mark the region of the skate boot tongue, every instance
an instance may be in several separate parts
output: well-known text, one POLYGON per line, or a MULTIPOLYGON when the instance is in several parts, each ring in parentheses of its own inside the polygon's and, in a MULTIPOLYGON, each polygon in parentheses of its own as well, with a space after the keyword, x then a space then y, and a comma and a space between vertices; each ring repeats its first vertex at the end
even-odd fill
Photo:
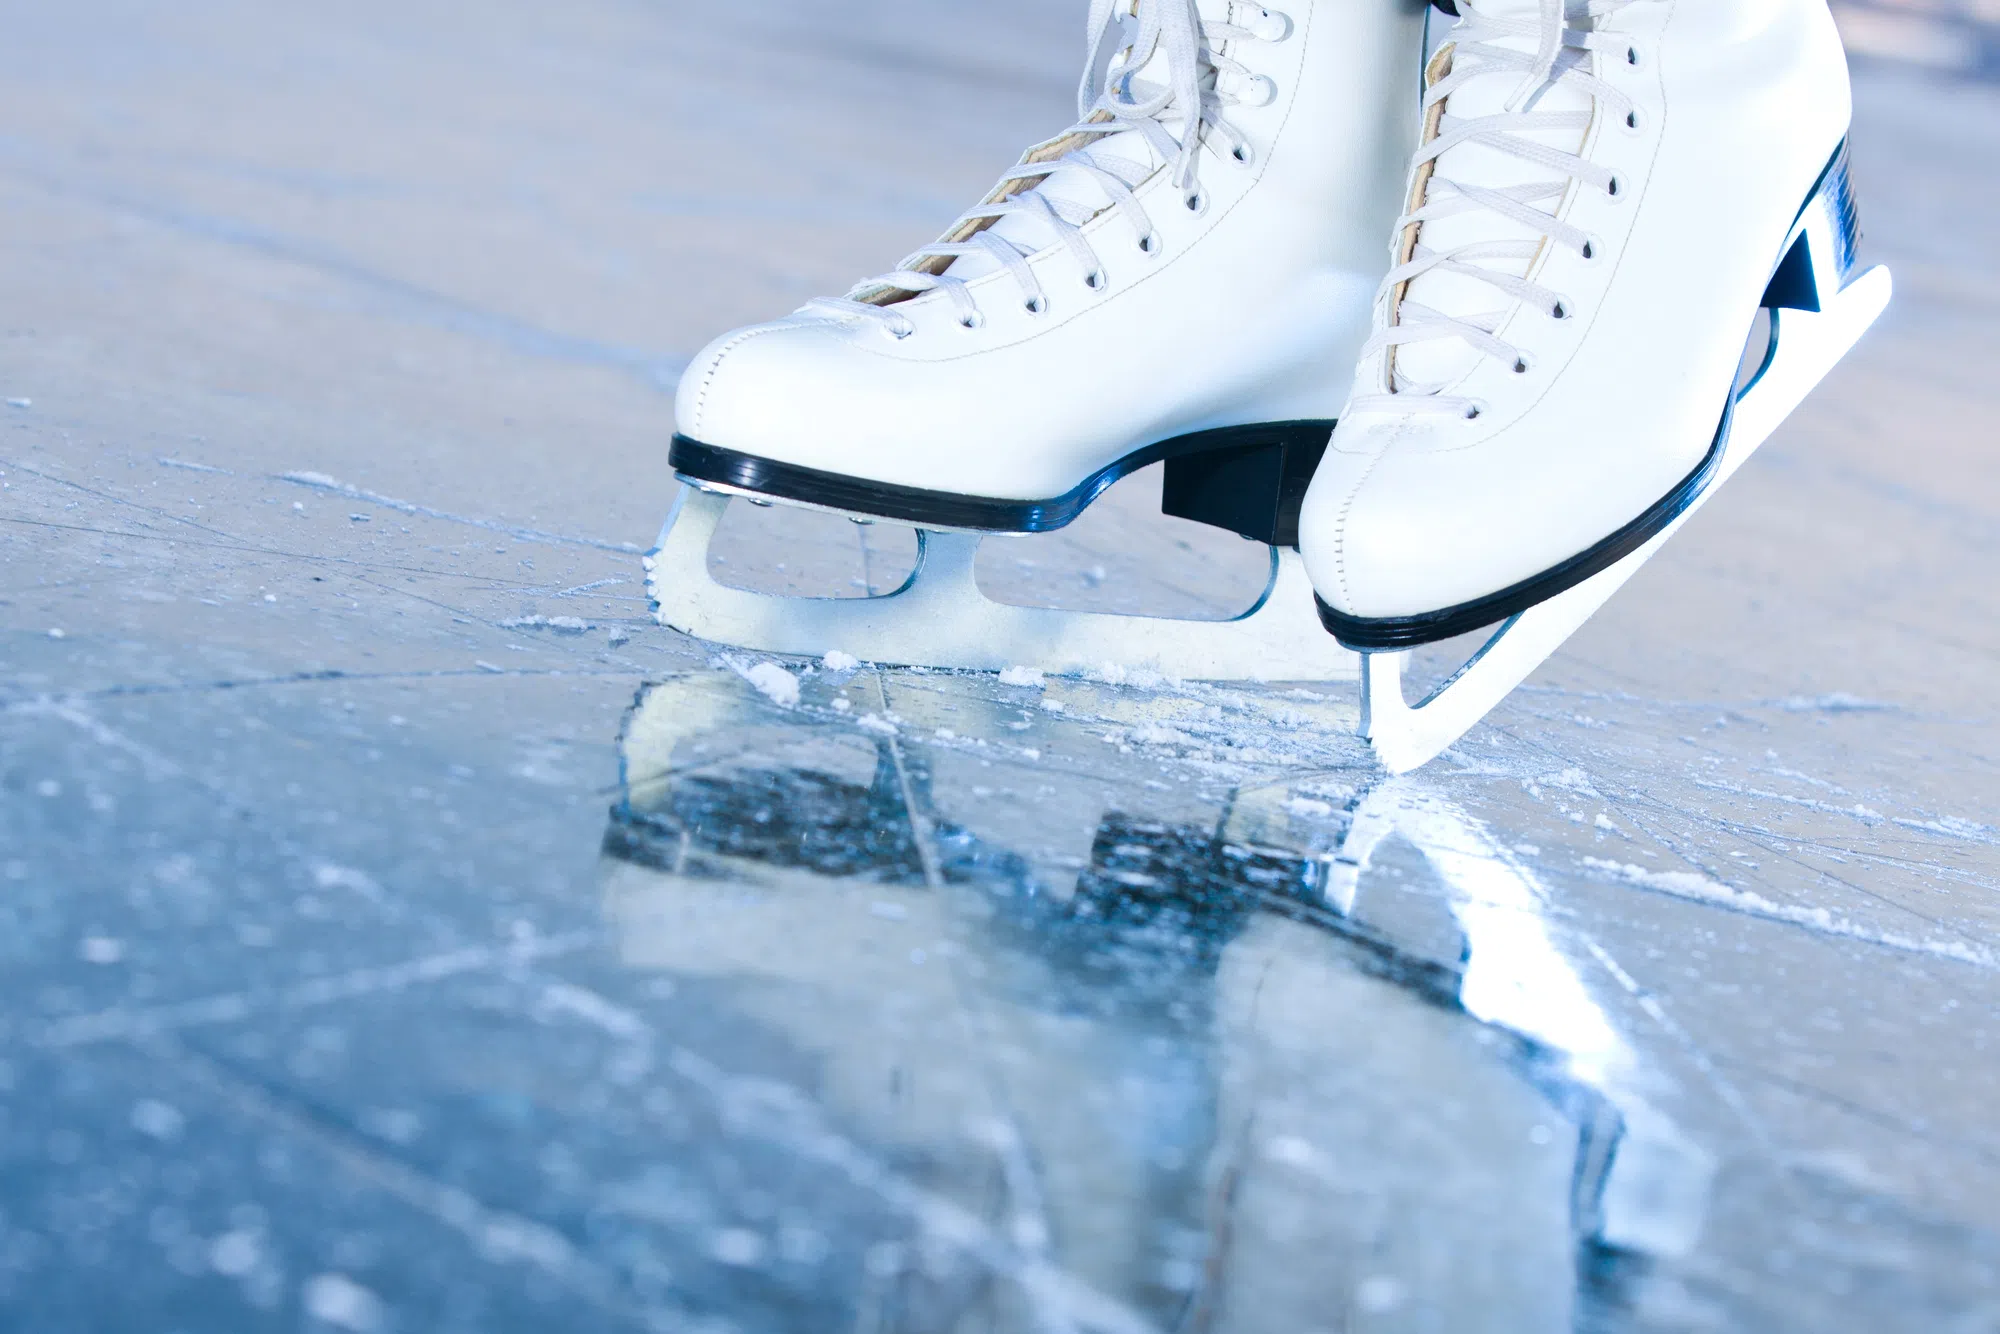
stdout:
MULTIPOLYGON (((1514 304, 1503 290, 1461 269, 1474 268, 1514 278, 1525 277, 1544 236, 1531 226, 1472 200, 1463 190, 1503 192, 1536 212, 1554 215, 1568 184, 1561 173, 1488 142, 1473 139, 1451 146, 1437 158, 1424 202, 1436 212, 1417 232, 1418 253, 1462 253, 1451 263, 1430 269, 1408 283, 1401 306, 1404 319, 1419 319, 1425 310, 1492 329, 1514 304)), ((1436 137, 1448 138, 1474 120, 1519 114, 1505 132, 1511 140, 1574 154, 1582 148, 1593 103, 1589 92, 1573 83, 1535 77, 1551 53, 1550 18, 1555 9, 1541 0, 1460 0, 1461 20, 1431 71, 1435 86, 1455 84, 1445 102, 1436 137), (1573 114, 1552 124, 1536 126, 1533 120, 1562 113, 1573 114)), ((1397 346, 1393 359, 1400 390, 1419 393, 1447 388, 1477 366, 1483 352, 1461 338, 1441 337, 1397 346)), ((1589 59, 1586 52, 1557 46, 1553 72, 1589 59)), ((1583 5, 1571 0, 1572 22, 1583 23, 1583 5)))
MULTIPOLYGON (((1065 221, 1079 226, 1115 203, 1104 183, 1072 158, 1080 158, 1133 188, 1168 162, 1161 143, 1135 126, 1099 137, 1057 158, 1050 174, 1041 181, 1015 193, 1015 197, 1041 195, 1065 221)), ((1186 77, 1162 41, 1133 76, 1125 94, 1129 101, 1144 102, 1161 90, 1185 86, 1186 77)), ((995 220, 987 230, 1029 253, 1048 243, 1047 224, 1033 213, 1010 213, 995 220)), ((1198 34, 1203 24, 1227 22, 1230 0, 1200 0, 1190 7, 1188 0, 1144 0, 1151 6, 1192 12, 1198 34)), ((996 271, 1001 263, 990 254, 970 253, 956 257, 947 271, 954 277, 968 281, 996 271)), ((1185 142, 1186 117, 1178 97, 1152 119, 1168 132, 1175 146, 1185 142)), ((1111 68, 1115 72, 1139 25, 1136 9, 1122 20, 1123 35, 1105 41, 1112 49, 1111 68)), ((1204 62, 1194 73, 1197 85, 1205 91, 1213 88, 1215 71, 1204 62)))

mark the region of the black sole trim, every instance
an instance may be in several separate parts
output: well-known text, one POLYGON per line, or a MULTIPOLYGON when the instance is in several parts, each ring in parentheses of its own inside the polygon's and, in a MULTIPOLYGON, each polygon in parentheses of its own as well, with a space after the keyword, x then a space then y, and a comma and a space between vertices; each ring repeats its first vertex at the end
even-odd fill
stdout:
POLYGON ((1208 453, 1274 447, 1298 450, 1321 450, 1334 427, 1332 420, 1300 420, 1219 428, 1177 436, 1136 450, 1093 474, 1070 491, 1050 499, 1028 500, 986 497, 896 485, 772 460, 712 445, 676 433, 670 448, 670 466, 683 481, 721 485, 758 495, 918 526, 1006 533, 1041 533, 1065 527, 1115 482, 1143 468, 1168 459, 1208 453))
MULTIPOLYGON (((1433 612, 1393 618, 1358 618, 1336 611, 1315 595, 1320 622, 1345 647, 1359 651, 1388 651, 1418 647, 1498 624, 1568 590, 1634 552, 1684 512, 1707 488, 1724 456, 1738 395, 1732 392, 1710 449, 1700 464, 1668 494, 1624 527, 1592 547, 1543 572, 1487 596, 1433 612)), ((1835 266, 1843 281, 1855 266, 1859 223, 1848 170, 1849 143, 1844 136, 1795 217, 1794 228, 1815 204, 1824 200, 1834 215, 1835 266)), ((1803 235, 1778 259, 1760 305, 1772 313, 1787 308, 1817 313, 1830 293, 1820 293, 1803 235)), ((1761 377, 1777 350, 1775 325, 1773 339, 1751 384, 1761 377)))
POLYGON ((1345 648, 1367 652, 1407 649, 1452 638, 1502 622, 1587 580, 1638 550, 1688 509, 1712 480, 1724 456, 1734 411, 1733 398, 1725 411, 1710 448, 1699 465, 1658 502, 1605 539, 1549 569, 1492 594, 1440 610, 1405 617, 1361 618, 1341 614, 1315 595, 1320 622, 1345 648))

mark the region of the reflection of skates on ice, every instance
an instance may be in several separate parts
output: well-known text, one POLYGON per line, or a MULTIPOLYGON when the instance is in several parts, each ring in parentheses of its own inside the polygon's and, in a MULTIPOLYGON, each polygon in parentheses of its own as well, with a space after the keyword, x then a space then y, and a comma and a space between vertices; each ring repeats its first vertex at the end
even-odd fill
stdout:
POLYGON ((815 301, 791 317, 724 335, 695 359, 680 389, 672 464, 685 483, 650 570, 662 621, 695 635, 768 651, 817 654, 836 649, 878 662, 994 669, 1021 662, 1060 672, 1116 664, 1190 678, 1353 678, 1357 664, 1312 625, 1310 590, 1295 550, 1297 510, 1347 386, 1328 370, 1351 363, 1369 328, 1382 239, 1396 214, 1417 109, 1408 92, 1421 64, 1421 7, 1413 0, 1288 0, 1280 6, 1214 0, 1095 0, 1080 123, 1036 149, 940 241, 842 299, 815 301), (1241 533, 1272 547, 1269 581, 1255 607, 1232 622, 1188 622, 1018 607, 987 600, 971 575, 979 534, 1040 532, 1065 526, 1118 477, 1163 462, 1167 512, 1241 533), (904 587, 876 598, 770 598, 715 583, 704 561, 709 538, 733 494, 913 525, 922 533, 917 567, 904 587))
POLYGON ((1350 399, 1305 504, 1301 542, 1328 630, 1364 655, 1363 727, 1387 767, 1407 771, 1451 745, 1562 644, 1772 432, 1867 329, 1889 300, 1886 271, 1856 272, 1856 224, 1843 147, 1851 110, 1844 58, 1824 0, 1462 0, 1462 18, 1430 67, 1425 140, 1414 161, 1410 212, 1398 224, 1397 256, 1350 399), (1460 671, 1414 707, 1404 699, 1401 680, 1412 647, 1498 626, 1460 671), (1754 327, 1751 375, 1741 377, 1746 332, 1754 327))
POLYGON ((1562 644, 1772 432, 1872 323, 1889 298, 1887 273, 1859 271, 1843 143, 1850 111, 1844 62, 1824 0, 1473 0, 1430 65, 1423 134, 1360 368, 1344 407, 1325 398, 1325 369, 1358 342, 1347 234, 1374 215, 1378 148, 1415 120, 1387 110, 1415 35, 1383 5, 1324 1, 1288 16, 1236 3, 1138 0, 1136 40, 1087 91, 1087 120, 1037 151, 943 241, 855 294, 716 341, 683 382, 673 460, 685 489, 649 567, 662 621, 698 636, 769 651, 991 670, 1018 662, 1061 673, 1113 663, 1189 678, 1325 679, 1353 675, 1356 660, 1310 629, 1308 575, 1326 628, 1364 659, 1363 727, 1387 768, 1406 771, 1449 747, 1562 644), (1037 532, 1065 524, 1119 475, 1164 458, 1168 511, 1259 538, 1274 548, 1265 597, 1235 622, 1193 623, 1006 606, 983 598, 971 574, 979 532, 1037 532), (707 574, 705 549, 731 493, 910 523, 923 530, 915 572, 891 595, 852 599, 781 599, 722 586, 707 574), (1492 626, 1473 658, 1415 706, 1402 693, 1411 649, 1492 626), (1753 373, 1737 374, 1754 324, 1753 373))
MULTIPOLYGON (((604 898, 624 965, 663 974, 673 998, 671 1124, 695 1122, 707 1097, 728 1109, 713 1138, 662 1138, 662 1196, 767 1199, 775 1216, 833 1218, 817 1269, 727 1270, 674 1223, 705 1210, 633 1209, 655 1229, 642 1237, 689 1292, 731 1282, 740 1323, 761 1328, 755 1303, 811 1302, 816 1329, 1300 1333, 1359 1307, 1347 1329, 1569 1329, 1610 1254, 1674 1258, 1695 1244, 1708 1211, 1711 1154, 1639 1091, 1654 1079, 1561 943, 1543 888, 1479 823, 1417 785, 1255 779, 1224 797, 1126 790, 1076 772, 1030 821, 985 785, 1010 779, 977 748, 866 733, 826 706, 848 683, 817 674, 798 709, 777 709, 734 676, 715 673, 646 688, 620 736, 621 792, 605 834, 604 898), (844 1289, 822 1276, 863 1275, 844 1289)), ((1008 710, 988 683, 959 679, 908 692, 909 719, 1003 734, 1008 710)), ((1049 739, 1096 725, 1056 718, 1049 739)))

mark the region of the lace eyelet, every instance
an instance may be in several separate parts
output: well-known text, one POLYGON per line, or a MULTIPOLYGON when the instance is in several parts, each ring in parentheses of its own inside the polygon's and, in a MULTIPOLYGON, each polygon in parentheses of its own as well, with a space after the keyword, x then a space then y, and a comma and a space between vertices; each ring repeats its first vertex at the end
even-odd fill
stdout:
POLYGON ((1183 202, 1188 211, 1196 216, 1200 216, 1206 213, 1208 206, 1208 198, 1204 192, 1197 190, 1185 195, 1183 202))
POLYGON ((1138 241, 1138 249, 1143 253, 1149 256, 1156 256, 1163 247, 1157 235, 1149 233, 1138 241))
POLYGON ((1265 75, 1256 75, 1246 81, 1236 96, 1237 104, 1253 108, 1259 108, 1272 105, 1277 99, 1278 92, 1276 82, 1265 75))
POLYGON ((1601 255, 1603 248, 1602 240, 1594 235, 1589 235, 1585 240, 1580 252, 1581 258, 1587 262, 1595 262, 1601 255))
POLYGON ((1101 269, 1095 270, 1084 276, 1084 283, 1086 287, 1094 291, 1102 291, 1107 285, 1107 278, 1101 269))
POLYGON ((1571 316, 1571 311, 1566 301, 1558 299, 1550 309, 1549 313, 1552 318, 1559 321, 1568 320, 1571 316))
POLYGON ((1253 148, 1246 143, 1241 143, 1232 148, 1230 156, 1235 163, 1247 167, 1255 163, 1255 153, 1253 148))
POLYGON ((1638 133, 1641 128, 1641 120, 1639 111, 1635 108, 1628 111, 1623 120, 1624 127, 1628 133, 1638 133))
POLYGON ((1037 296, 1028 299, 1023 302, 1023 307, 1029 314, 1039 316, 1047 311, 1047 302, 1043 297, 1037 296))
POLYGON ((887 333, 896 341, 902 341, 912 336, 916 331, 915 325, 907 320, 897 323, 892 323, 884 326, 887 333))
POLYGON ((1628 66, 1633 67, 1638 67, 1641 63, 1641 56, 1637 46, 1628 46, 1626 54, 1626 58, 1628 66))
POLYGON ((1619 173, 1613 173, 1608 182, 1606 188, 1607 195, 1614 200, 1620 200, 1624 197, 1625 189, 1622 177, 1619 173))
POLYGON ((1258 40, 1270 44, 1282 43, 1292 35, 1293 23, 1289 15, 1283 12, 1264 8, 1260 12, 1260 18, 1249 28, 1258 40))
POLYGON ((986 320, 982 312, 974 311, 961 316, 958 320, 960 327, 969 330, 976 330, 984 326, 986 320))
POLYGON ((1488 410, 1488 406, 1483 400, 1473 400, 1467 404, 1463 414, 1465 421, 1477 420, 1488 410))
POLYGON ((1527 353, 1518 353, 1513 366, 1513 373, 1517 375, 1526 375, 1533 369, 1533 361, 1527 353))

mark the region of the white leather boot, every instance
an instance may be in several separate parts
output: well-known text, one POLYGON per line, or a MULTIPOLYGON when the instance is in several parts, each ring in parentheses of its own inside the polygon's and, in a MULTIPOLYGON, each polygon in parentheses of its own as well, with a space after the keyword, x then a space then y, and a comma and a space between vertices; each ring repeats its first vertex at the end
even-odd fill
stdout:
POLYGON ((1305 501, 1300 543, 1328 628, 1352 648, 1392 649, 1446 638, 1513 616, 1608 568, 1666 529, 1704 490, 1728 450, 1733 379, 1760 305, 1819 311, 1814 272, 1850 274, 1854 225, 1842 150, 1851 112, 1846 62, 1825 0, 1458 0, 1461 18, 1430 67, 1424 144, 1413 161, 1408 214, 1397 223, 1394 260, 1347 407, 1305 501), (1826 213, 1834 256, 1807 255, 1801 224, 1810 209, 1826 213))
MULTIPOLYGON (((843 298, 815 300, 790 317, 725 334, 697 356, 680 385, 671 466, 695 485, 937 528, 1024 532, 1062 527, 1121 475, 1162 458, 1280 446, 1299 471, 1284 529, 1346 389, 1328 368, 1350 364, 1368 332, 1383 238, 1401 206, 1404 159, 1416 136, 1422 0, 1092 0, 1080 123, 1036 148, 940 240, 843 298)), ((1275 530, 1250 534, 1290 545, 1293 535, 1275 530)))

